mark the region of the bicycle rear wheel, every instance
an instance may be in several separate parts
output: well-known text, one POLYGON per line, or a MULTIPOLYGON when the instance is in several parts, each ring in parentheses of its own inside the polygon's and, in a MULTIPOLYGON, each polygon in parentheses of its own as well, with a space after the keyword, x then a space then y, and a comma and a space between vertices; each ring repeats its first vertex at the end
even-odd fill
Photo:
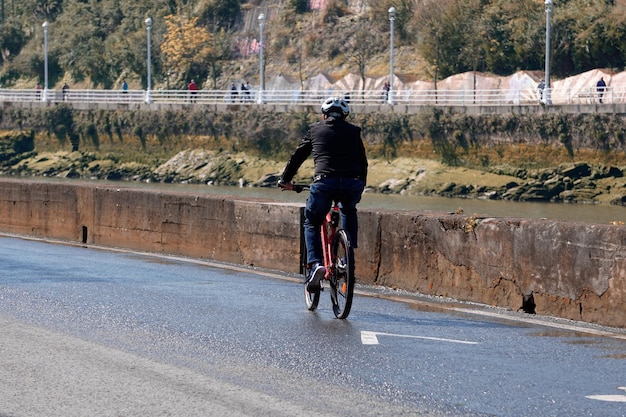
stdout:
POLYGON ((309 272, 309 268, 304 268, 304 276, 305 280, 304 289, 305 302, 308 310, 313 311, 317 308, 320 298, 321 290, 316 292, 309 292, 307 289, 306 280, 308 276, 309 272))
POLYGON ((340 319, 344 319, 348 317, 351 309, 355 283, 354 270, 354 254, 348 234, 345 230, 340 230, 336 233, 332 248, 333 272, 330 278, 330 287, 331 299, 335 316, 340 319))

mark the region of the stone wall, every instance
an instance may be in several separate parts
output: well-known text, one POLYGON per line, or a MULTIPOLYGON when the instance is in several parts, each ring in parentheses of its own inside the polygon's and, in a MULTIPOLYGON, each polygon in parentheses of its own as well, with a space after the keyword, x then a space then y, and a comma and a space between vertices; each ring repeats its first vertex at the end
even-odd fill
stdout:
MULTIPOLYGON (((445 213, 399 212, 363 209, 360 213, 360 247, 356 253, 358 282, 445 296, 544 315, 555 316, 626 328, 626 227, 512 218, 483 218, 445 213)), ((0 232, 51 238, 97 245, 187 256, 297 273, 300 267, 301 217, 302 207, 298 205, 202 194, 166 192, 75 182, 47 182, 34 180, 0 179, 0 232)))
MULTIPOLYGON (((595 103, 578 103, 561 105, 543 106, 534 104, 518 105, 505 104, 488 106, 482 105, 435 106, 447 113, 456 114, 464 114, 472 116, 494 114, 506 115, 511 114, 529 114, 533 115, 550 114, 615 114, 621 116, 626 115, 626 103, 607 103, 602 105, 595 103)), ((108 102, 104 103, 74 102, 69 101, 64 103, 76 110, 126 111, 130 110, 157 111, 184 111, 190 109, 190 103, 146 103, 142 102, 124 103, 108 102)), ((259 105, 255 103, 250 105, 234 104, 217 104, 203 103, 202 108, 218 113, 236 111, 253 106, 270 113, 288 113, 296 110, 315 114, 319 112, 318 106, 295 104, 267 104, 259 105)), ((357 114, 383 113, 412 115, 417 114, 431 113, 435 107, 428 105, 418 105, 398 104, 391 106, 384 104, 367 104, 351 103, 352 113, 357 114)), ((59 103, 53 102, 29 101, 3 101, 2 105, 4 109, 31 109, 53 107, 59 103)))

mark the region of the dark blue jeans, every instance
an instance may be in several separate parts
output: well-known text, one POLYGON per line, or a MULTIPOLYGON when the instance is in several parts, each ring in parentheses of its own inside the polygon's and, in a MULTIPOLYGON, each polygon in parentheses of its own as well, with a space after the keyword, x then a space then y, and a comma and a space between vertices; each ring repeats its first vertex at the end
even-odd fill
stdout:
POLYGON ((341 214, 341 225, 349 234, 352 246, 357 247, 358 224, 356 204, 360 202, 365 183, 361 180, 349 178, 325 178, 314 183, 311 187, 305 210, 304 236, 307 249, 307 263, 323 262, 323 256, 320 232, 320 227, 334 200, 340 202, 341 214))

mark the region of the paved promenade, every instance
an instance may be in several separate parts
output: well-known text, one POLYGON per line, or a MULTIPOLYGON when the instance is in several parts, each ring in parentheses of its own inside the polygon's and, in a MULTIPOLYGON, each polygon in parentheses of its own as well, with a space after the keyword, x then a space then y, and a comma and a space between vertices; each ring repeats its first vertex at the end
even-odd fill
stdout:
MULTIPOLYGON (((120 92, 105 96, 94 94, 92 90, 72 91, 72 96, 65 100, 58 94, 51 94, 49 101, 41 101, 29 91, 22 94, 3 95, 0 91, 0 101, 4 109, 17 108, 44 108, 58 105, 62 103, 78 110, 144 110, 148 111, 171 110, 191 110, 195 108, 209 109, 216 112, 232 112, 249 108, 262 109, 269 112, 283 112, 302 111, 319 113, 319 104, 323 99, 323 94, 313 99, 302 100, 280 99, 260 103, 253 100, 240 101, 213 97, 205 100, 190 100, 185 92, 181 94, 148 103, 144 98, 146 92, 138 91, 127 100, 120 92)), ((350 105, 354 114, 374 113, 408 114, 431 113, 435 108, 445 112, 472 115, 499 114, 576 114, 594 113, 626 115, 626 102, 600 103, 592 101, 574 102, 570 100, 566 104, 542 105, 533 100, 520 101, 519 104, 513 104, 509 101, 491 100, 475 104, 470 100, 463 98, 458 100, 438 101, 399 101, 392 105, 377 99, 351 100, 350 105)))

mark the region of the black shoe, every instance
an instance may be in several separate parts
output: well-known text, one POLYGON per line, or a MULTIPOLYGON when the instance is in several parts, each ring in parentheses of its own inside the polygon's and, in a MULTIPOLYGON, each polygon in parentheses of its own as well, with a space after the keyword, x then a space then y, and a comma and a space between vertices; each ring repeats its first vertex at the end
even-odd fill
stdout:
POLYGON ((306 283, 308 292, 316 292, 320 291, 321 287, 321 280, 325 277, 326 271, 325 267, 317 263, 313 265, 310 272, 309 277, 306 283))

